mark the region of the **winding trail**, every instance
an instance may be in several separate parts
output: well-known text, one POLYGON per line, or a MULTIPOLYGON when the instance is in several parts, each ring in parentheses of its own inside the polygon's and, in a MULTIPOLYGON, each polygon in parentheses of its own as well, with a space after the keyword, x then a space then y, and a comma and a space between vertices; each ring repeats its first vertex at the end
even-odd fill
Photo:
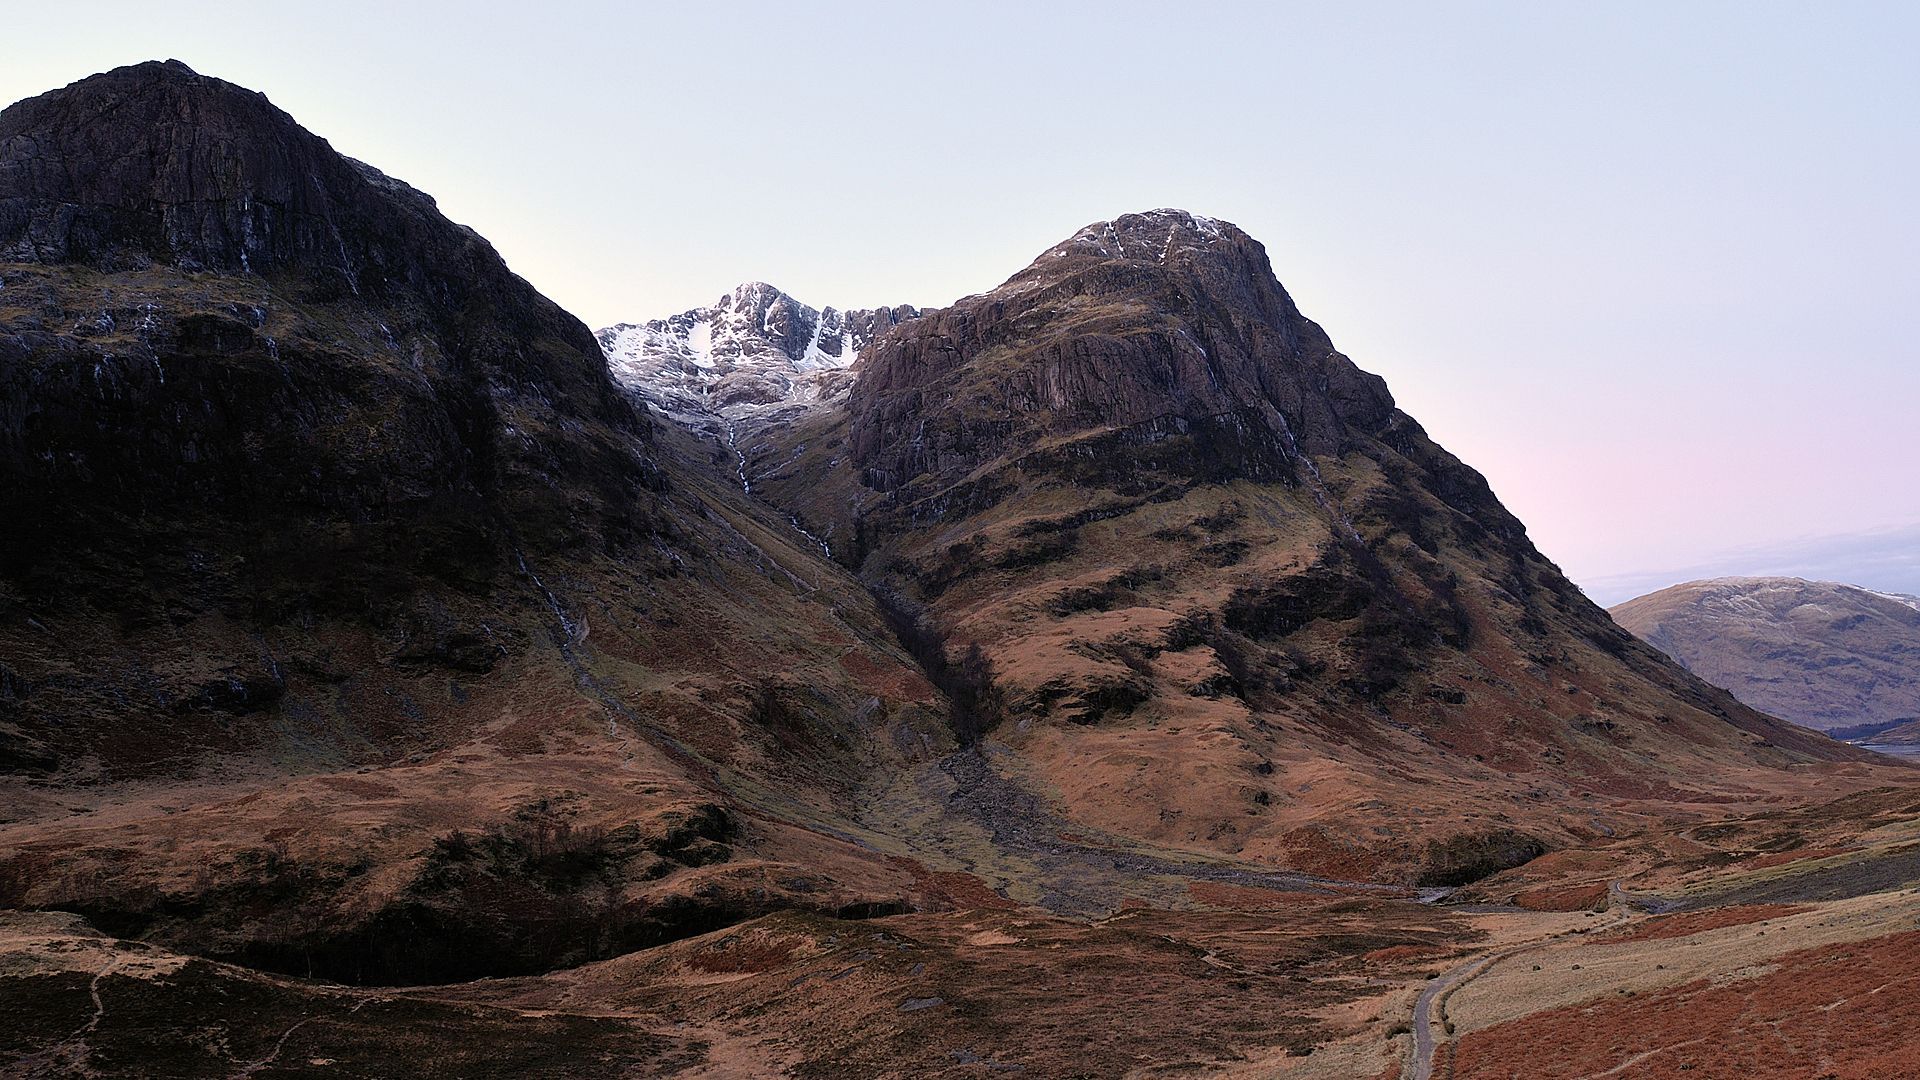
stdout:
POLYGON ((1543 939, 1477 958, 1454 968, 1429 982, 1417 999, 1412 1024, 1413 1052, 1402 1076, 1408 1080, 1432 1080, 1434 1055, 1437 1045, 1433 1030, 1437 1019, 1444 1024, 1443 998, 1454 990, 1481 974, 1499 960, 1540 947, 1549 939, 1543 939))
MULTIPOLYGON (((1562 932, 1556 932, 1471 959, 1430 980, 1416 1000, 1412 1021, 1413 1050, 1402 1072, 1402 1080, 1432 1080, 1435 1052, 1445 1036, 1445 1003, 1450 995, 1503 960, 1542 948, 1562 938, 1562 932), (1434 1032, 1436 1024, 1443 1030, 1438 1040, 1434 1032)), ((1610 929, 1630 920, 1634 910, 1634 901, 1627 896, 1619 880, 1609 882, 1607 911, 1614 913, 1613 920, 1590 927, 1589 931, 1610 929)))
POLYGON ((267 1055, 254 1061, 243 1063, 230 1075, 229 1080, 246 1080, 274 1064, 284 1050, 288 1040, 296 1032, 321 1017, 309 1015, 297 1021, 280 1035, 267 1055))
POLYGON ((89 1019, 66 1038, 34 1054, 23 1057, 11 1064, 19 1071, 4 1074, 10 1076, 94 1076, 90 1065, 92 1050, 89 1040, 107 1016, 107 1007, 101 993, 102 982, 127 962, 122 957, 110 955, 104 964, 91 978, 87 989, 94 1009, 89 1019))

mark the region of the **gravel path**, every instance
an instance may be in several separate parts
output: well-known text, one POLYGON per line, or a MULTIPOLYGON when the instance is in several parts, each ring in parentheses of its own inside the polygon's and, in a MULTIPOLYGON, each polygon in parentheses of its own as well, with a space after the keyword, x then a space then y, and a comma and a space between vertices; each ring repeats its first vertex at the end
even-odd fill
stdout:
MULTIPOLYGON (((1417 999, 1412 1020, 1413 1051, 1402 1073, 1403 1080, 1432 1080, 1435 1052, 1441 1039, 1436 1039, 1434 1029, 1437 1022, 1444 1030, 1445 1018, 1445 1000, 1452 992, 1481 975, 1501 960, 1541 948, 1560 938, 1557 933, 1528 941, 1469 960, 1430 980, 1417 999)), ((1595 931, 1609 929, 1631 919, 1633 905, 1618 880, 1609 884, 1609 909, 1616 916, 1609 922, 1591 927, 1595 931)))

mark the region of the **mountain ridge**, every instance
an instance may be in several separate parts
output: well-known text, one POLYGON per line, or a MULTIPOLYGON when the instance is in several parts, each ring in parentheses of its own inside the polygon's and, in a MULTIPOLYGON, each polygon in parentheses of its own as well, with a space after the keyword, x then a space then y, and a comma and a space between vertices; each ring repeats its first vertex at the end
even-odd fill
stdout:
POLYGON ((1920 598, 1837 583, 1782 577, 1723 577, 1674 585, 1617 605, 1610 611, 1621 624, 1698 674, 1757 707, 1812 728, 1890 727, 1920 719, 1920 598))

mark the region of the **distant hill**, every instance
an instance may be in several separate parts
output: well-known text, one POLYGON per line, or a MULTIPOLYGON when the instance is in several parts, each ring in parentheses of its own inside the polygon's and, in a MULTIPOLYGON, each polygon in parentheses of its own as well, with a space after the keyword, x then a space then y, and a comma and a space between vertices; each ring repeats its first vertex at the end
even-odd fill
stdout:
POLYGON ((1723 686, 1745 703, 1766 712, 1846 738, 1920 742, 1920 597, 1876 592, 1845 584, 1773 577, 1734 577, 1684 583, 1631 600, 1610 610, 1618 623, 1710 682, 1723 686))

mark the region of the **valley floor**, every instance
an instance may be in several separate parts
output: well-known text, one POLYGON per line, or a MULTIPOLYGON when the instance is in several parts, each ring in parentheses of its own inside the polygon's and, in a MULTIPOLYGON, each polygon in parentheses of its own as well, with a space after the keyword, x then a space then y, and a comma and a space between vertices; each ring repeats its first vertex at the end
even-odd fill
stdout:
MULTIPOLYGON (((434 986, 357 988, 263 973, 103 935, 70 913, 0 913, 0 1056, 6 1076, 416 1076, 955 1077, 1009 1074, 1034 1077, 1203 1076, 1331 1078, 1824 1077, 1846 1080, 1915 1075, 1920 1048, 1909 1027, 1920 993, 1920 789, 1863 792, 1831 804, 1670 831, 1552 855, 1429 904, 1323 881, 1257 881, 1189 867, 1141 864, 1143 893, 1104 917, 1071 917, 1005 898, 980 879, 949 871, 950 892, 972 898, 958 910, 853 920, 783 911, 674 943, 548 974, 434 986), (1789 834, 1798 846, 1763 852, 1789 834)), ((1095 855, 1062 843, 1055 869, 1095 855)))

